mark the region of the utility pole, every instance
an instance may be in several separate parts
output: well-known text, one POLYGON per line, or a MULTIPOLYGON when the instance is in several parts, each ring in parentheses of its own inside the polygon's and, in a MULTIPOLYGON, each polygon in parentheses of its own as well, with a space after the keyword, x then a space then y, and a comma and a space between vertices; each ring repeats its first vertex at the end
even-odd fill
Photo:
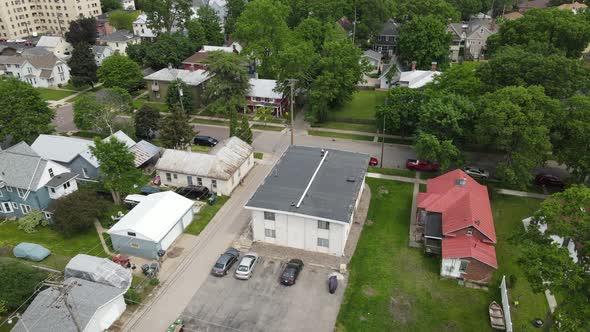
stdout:
POLYGON ((383 114, 383 122, 382 133, 382 137, 381 154, 380 167, 383 168, 384 149, 385 131, 385 114, 383 114))
POLYGON ((287 81, 289 82, 290 86, 290 104, 291 132, 291 145, 294 145, 294 114, 293 116, 294 110, 294 86, 297 80, 295 79, 288 79, 287 81))
POLYGON ((185 113, 185 109, 184 108, 182 98, 183 100, 183 92, 182 88, 179 87, 178 89, 180 105, 184 115, 189 116, 185 113))

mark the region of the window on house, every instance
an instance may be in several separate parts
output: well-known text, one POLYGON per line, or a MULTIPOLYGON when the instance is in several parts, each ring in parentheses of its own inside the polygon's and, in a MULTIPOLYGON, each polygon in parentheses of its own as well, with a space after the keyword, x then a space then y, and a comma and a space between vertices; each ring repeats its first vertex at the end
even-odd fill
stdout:
POLYGON ((265 228, 265 237, 276 238, 276 230, 272 229, 269 229, 265 228))
POLYGON ((170 173, 166 173, 166 179, 167 181, 171 181, 172 180, 171 175, 170 173))
POLYGON ((193 185, 193 181, 192 176, 187 176, 187 184, 189 185, 193 185))
POLYGON ((63 188, 66 189, 70 187, 71 186, 69 181, 63 184, 63 188))
POLYGON ((198 177, 197 178, 197 185, 202 186, 203 184, 202 178, 198 177))
POLYGON ((84 178, 88 178, 89 176, 88 177, 88 172, 87 168, 82 168, 82 170, 84 178))
POLYGON ((317 238, 317 245, 323 247, 329 247, 329 240, 324 238, 317 238))
POLYGON ((471 236, 473 234, 473 230, 472 228, 468 228, 466 232, 466 235, 471 236))
POLYGON ((460 272, 465 273, 468 267, 469 263, 468 261, 461 261, 459 269, 460 272))
POLYGON ((19 197, 22 198, 24 198, 26 193, 27 192, 23 189, 19 188, 17 188, 17 192, 19 197))
POLYGON ((52 217, 52 213, 44 211, 43 214, 44 218, 47 219, 51 219, 52 217))
POLYGON ((329 230, 329 224, 330 226, 329 222, 325 221, 318 220, 318 229, 322 229, 329 230))
POLYGON ((267 220, 273 220, 274 222, 275 218, 275 213, 271 212, 269 212, 265 211, 264 214, 264 219, 267 220))
POLYGON ((136 233, 134 232, 128 232, 126 233, 130 236, 136 236, 136 233))
POLYGON ((173 178, 176 179, 178 179, 178 175, 177 174, 173 174, 173 178))
POLYGON ((10 202, 3 202, 1 207, 4 213, 12 213, 13 211, 13 207, 10 202))
POLYGON ((55 193, 55 191, 56 193, 55 188, 50 188, 51 193, 55 193))
POLYGON ((217 187, 217 180, 213 180, 215 179, 211 180, 213 190, 214 189, 218 188, 217 187))
POLYGON ((29 205, 24 204, 20 204, 21 212, 22 210, 23 214, 28 214, 31 210, 31 206, 29 205))
POLYGON ((154 92, 155 98, 160 99, 160 93, 161 92, 158 91, 154 92))
POLYGON ((16 210, 17 208, 18 210, 18 204, 15 202, 10 203, 12 204, 12 208, 16 210))
POLYGON ((48 172, 50 176, 50 177, 54 177, 54 173, 51 167, 50 169, 49 167, 48 172))

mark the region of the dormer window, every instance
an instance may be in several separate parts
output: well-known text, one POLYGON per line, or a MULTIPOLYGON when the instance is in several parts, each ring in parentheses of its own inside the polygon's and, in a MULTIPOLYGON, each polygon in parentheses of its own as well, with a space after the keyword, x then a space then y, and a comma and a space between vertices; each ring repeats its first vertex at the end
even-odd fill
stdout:
POLYGON ((52 168, 50 168, 49 167, 48 172, 50 176, 50 177, 54 177, 54 173, 52 168))

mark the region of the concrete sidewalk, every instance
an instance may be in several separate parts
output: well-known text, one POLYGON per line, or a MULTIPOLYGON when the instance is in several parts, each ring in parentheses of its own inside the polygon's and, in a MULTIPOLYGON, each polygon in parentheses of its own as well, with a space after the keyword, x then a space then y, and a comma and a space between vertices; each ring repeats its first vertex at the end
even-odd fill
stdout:
POLYGON ((404 182, 420 184, 426 184, 426 180, 419 179, 418 176, 419 173, 415 173, 417 174, 415 178, 412 178, 400 176, 387 175, 379 173, 374 173, 368 172, 366 177, 374 178, 390 180, 404 182))
POLYGON ((550 197, 549 195, 535 193, 519 191, 506 189, 497 189, 497 193, 508 195, 523 197, 527 197, 541 199, 546 199, 550 197))
POLYGON ((99 83, 94 86, 95 87, 90 87, 86 89, 80 91, 66 97, 57 101, 52 101, 48 102, 48 103, 50 107, 55 107, 62 104, 66 103, 67 101, 76 97, 93 89, 99 87, 103 85, 103 83, 99 83))

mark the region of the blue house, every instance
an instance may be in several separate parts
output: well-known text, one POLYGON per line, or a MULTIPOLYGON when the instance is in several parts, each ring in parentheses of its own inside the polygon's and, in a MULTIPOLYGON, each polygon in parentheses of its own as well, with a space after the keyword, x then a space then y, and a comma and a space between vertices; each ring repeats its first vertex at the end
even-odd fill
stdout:
POLYGON ((34 210, 40 210, 47 219, 51 218, 51 212, 47 210, 52 201, 69 194, 77 190, 76 175, 67 168, 55 162, 47 160, 41 157, 23 141, 5 150, 0 150, 0 218, 20 217, 34 210))

